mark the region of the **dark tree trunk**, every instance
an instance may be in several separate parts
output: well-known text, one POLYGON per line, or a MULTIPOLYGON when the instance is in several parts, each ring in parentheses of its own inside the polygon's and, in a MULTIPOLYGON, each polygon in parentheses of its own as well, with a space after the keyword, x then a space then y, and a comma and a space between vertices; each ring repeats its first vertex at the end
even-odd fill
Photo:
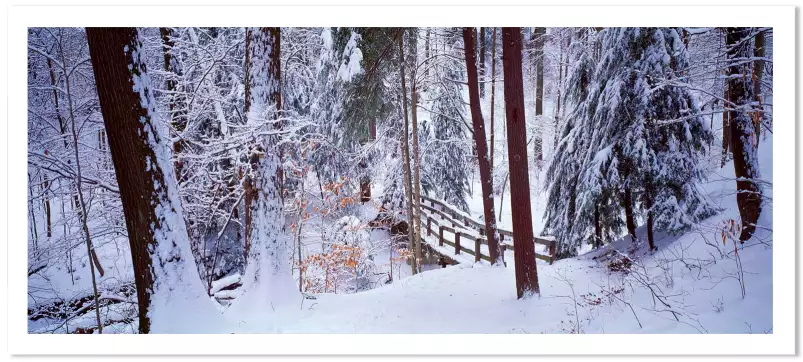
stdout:
POLYGON ((473 126, 473 133, 475 141, 480 174, 483 202, 485 228, 488 241, 489 253, 493 264, 501 263, 501 254, 498 242, 498 234, 495 220, 494 201, 492 197, 492 183, 491 166, 489 161, 483 117, 481 112, 476 63, 474 50, 476 46, 476 29, 463 27, 463 34, 468 83, 470 108, 473 126))
MULTIPOLYGON (((170 116, 171 130, 171 138, 173 138, 173 152, 177 155, 183 151, 184 143, 180 138, 180 134, 186 127, 186 118, 183 104, 180 104, 181 97, 177 94, 178 90, 178 83, 173 75, 180 76, 181 72, 177 62, 175 62, 171 51, 174 46, 174 39, 176 36, 173 29, 162 27, 160 30, 163 48, 164 68, 168 74, 166 84, 168 103, 168 108, 170 116)), ((174 169, 176 178, 180 183, 183 164, 177 157, 174 161, 174 169)))
POLYGON ((479 72, 478 76, 480 80, 479 86, 480 92, 480 96, 484 99, 485 91, 485 75, 486 71, 485 66, 486 51, 485 40, 485 27, 480 27, 479 46, 479 72))
POLYGON ((755 113, 754 120, 756 147, 759 144, 761 131, 761 124, 763 117, 763 100, 761 97, 761 82, 763 77, 765 49, 765 31, 761 31, 756 34, 754 42, 754 55, 757 59, 754 64, 753 75, 753 92, 756 102, 758 103, 759 111, 755 113))
POLYGON ((757 135, 755 131, 755 121, 750 118, 758 115, 747 108, 753 99, 753 88, 748 82, 747 75, 752 74, 749 68, 751 64, 738 64, 736 59, 743 59, 754 55, 748 39, 752 32, 752 28, 727 28, 726 42, 728 46, 728 58, 731 62, 731 66, 727 69, 728 99, 732 106, 741 108, 727 111, 730 122, 730 135, 735 173, 737 180, 737 203, 740 211, 742 228, 740 238, 741 243, 751 238, 755 230, 755 224, 760 216, 762 199, 761 191, 758 185, 753 180, 759 176, 757 153, 757 135))
MULTIPOLYGON (((535 47, 534 54, 536 70, 535 112, 536 116, 541 116, 543 112, 544 74, 543 55, 545 28, 541 27, 535 29, 533 33, 534 43, 535 47)), ((534 137, 534 150, 536 160, 541 161, 543 160, 542 142, 542 134, 538 134, 536 130, 534 137)), ((543 124, 540 130, 543 131, 543 124)))
POLYGON ((654 250, 655 248, 653 233, 653 227, 654 223, 653 218, 653 213, 650 211, 648 211, 647 216, 647 233, 649 248, 650 250, 654 250))
MULTIPOLYGON (((729 118, 730 112, 726 111, 723 111, 722 118, 722 148, 721 167, 724 167, 725 165, 730 159, 731 149, 732 151, 731 127, 729 118)), ((729 99, 728 85, 727 82, 724 86, 724 99, 729 99)))
POLYGON ((633 205, 631 193, 631 189, 628 184, 624 190, 623 202, 623 206, 625 210, 626 220, 626 224, 629 235, 630 234, 633 243, 637 242, 636 230, 636 226, 634 214, 633 209, 633 205))
POLYGON ((600 220, 599 206, 596 203, 594 211, 594 217, 595 229, 594 240, 592 241, 592 245, 593 249, 598 249, 602 244, 602 232, 600 220))
POLYGON ((654 186, 651 177, 647 177, 644 183, 644 192, 643 199, 644 201, 643 206, 646 211, 647 215, 647 237, 649 246, 649 250, 654 250, 655 248, 653 233, 653 214, 652 210, 654 199, 654 186))
POLYGON ((51 204, 49 195, 50 193, 49 189, 50 185, 49 179, 46 171, 43 175, 43 185, 44 191, 43 189, 44 206, 46 218, 46 234, 48 238, 52 237, 51 211, 51 204))
MULTIPOLYGON (((31 180, 30 173, 28 173, 29 197, 29 205, 28 203, 29 210, 29 214, 31 218, 30 226, 32 234, 31 236, 33 239, 34 245, 34 249, 37 253, 37 259, 39 258, 38 253, 38 233, 37 226, 34 209, 33 198, 34 197, 33 190, 33 185, 31 180)), ((29 275, 33 275, 30 272, 29 275)))
POLYGON ((528 166, 524 100, 522 76, 522 39, 520 28, 503 28, 502 34, 504 85, 508 146, 511 192, 512 224, 515 237, 514 250, 517 293, 519 298, 526 297, 534 293, 540 294, 536 265, 535 246, 533 236, 528 166))
POLYGON ((180 240, 157 240, 155 234, 169 222, 156 211, 157 205, 170 205, 167 182, 175 182, 170 175, 165 175, 158 162, 149 161, 158 159, 151 142, 162 142, 155 133, 148 109, 143 108, 140 92, 134 90, 136 77, 147 73, 137 51, 141 48, 136 28, 87 28, 86 32, 99 100, 120 192, 130 245, 139 310, 139 333, 149 333, 151 324, 149 313, 151 295, 154 285, 154 270, 171 270, 182 262, 180 252, 168 259, 162 259, 156 254, 160 243, 172 243, 175 251, 190 245, 176 245, 180 240))
MULTIPOLYGON (((494 119, 495 111, 495 89, 496 75, 495 71, 496 67, 497 28, 495 26, 492 31, 491 69, 491 79, 490 102, 490 166, 493 174, 495 148, 495 117, 494 119)), ((500 220, 501 218, 501 209, 500 211, 500 220)), ((502 204, 500 202, 500 210, 502 204)), ((503 198, 504 191, 502 195, 503 198)))

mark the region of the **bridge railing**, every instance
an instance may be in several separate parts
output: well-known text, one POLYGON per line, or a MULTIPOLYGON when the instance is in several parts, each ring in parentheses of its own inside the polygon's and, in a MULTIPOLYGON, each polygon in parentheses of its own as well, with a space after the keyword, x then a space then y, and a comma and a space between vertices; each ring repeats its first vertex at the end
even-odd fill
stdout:
MULTIPOLYGON (((454 247, 456 255, 464 252, 473 255, 476 263, 481 259, 491 262, 487 247, 487 241, 484 223, 481 223, 470 216, 443 202, 421 195, 421 207, 427 212, 421 214, 422 220, 426 222, 426 229, 427 235, 437 234, 439 247, 445 244, 454 247), (464 241, 474 241, 474 251, 462 245, 464 241), (452 240, 446 239, 444 233, 453 234, 452 240), (482 249, 482 245, 486 246, 484 254, 482 249), (439 220, 434 218, 435 214, 439 216, 439 220)), ((555 260, 556 252, 556 241, 534 236, 533 243, 548 246, 548 255, 536 252, 536 258, 543 260, 551 264, 555 260)), ((500 238, 499 242, 503 250, 514 250, 515 237, 513 231, 497 228, 500 238)))

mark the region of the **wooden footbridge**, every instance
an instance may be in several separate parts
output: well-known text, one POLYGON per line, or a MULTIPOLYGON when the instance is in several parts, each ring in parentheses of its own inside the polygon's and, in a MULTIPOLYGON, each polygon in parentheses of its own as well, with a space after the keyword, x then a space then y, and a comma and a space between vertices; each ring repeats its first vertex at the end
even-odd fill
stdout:
MULTIPOLYGON (((486 261, 491 262, 487 241, 484 223, 474 219, 469 215, 442 201, 430 198, 426 196, 421 196, 421 219, 423 227, 422 237, 429 245, 429 249, 456 263, 463 262, 471 262, 470 258, 462 257, 463 253, 473 256, 473 262, 486 261), (454 251, 453 255, 450 255, 452 247, 454 251)), ((536 237, 529 241, 546 247, 546 253, 539 253, 536 249, 536 258, 543 260, 551 264, 555 260, 556 250, 556 243, 554 239, 536 237)), ((516 239, 512 231, 498 228, 503 259, 505 250, 513 250, 513 242, 525 242, 516 239)))

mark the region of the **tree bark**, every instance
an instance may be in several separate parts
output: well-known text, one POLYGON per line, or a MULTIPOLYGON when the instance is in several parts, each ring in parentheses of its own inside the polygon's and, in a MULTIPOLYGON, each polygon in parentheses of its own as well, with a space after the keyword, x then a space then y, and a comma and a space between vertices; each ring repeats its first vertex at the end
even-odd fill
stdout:
POLYGON ((52 237, 51 209, 51 203, 49 195, 50 193, 49 189, 50 187, 50 183, 49 178, 46 172, 43 172, 43 186, 44 190, 43 191, 44 205, 46 220, 46 234, 48 238, 52 237))
POLYGON ((602 244, 602 233, 600 221, 599 204, 595 204, 594 213, 595 233, 594 238, 592 244, 593 249, 598 249, 602 244))
POLYGON ((515 241, 514 248, 516 282, 518 298, 528 297, 533 294, 540 294, 536 264, 532 222, 528 166, 522 67, 522 37, 520 28, 513 28, 502 29, 504 82, 504 96, 505 100, 511 191, 512 224, 515 241))
POLYGON ((130 245, 139 310, 139 333, 147 333, 151 331, 152 295, 162 295, 160 306, 178 293, 185 297, 194 296, 200 298, 205 295, 194 263, 186 233, 186 226, 180 212, 180 205, 176 203, 175 186, 171 164, 165 160, 171 151, 163 139, 157 126, 152 122, 150 110, 144 106, 153 101, 148 88, 147 71, 143 61, 142 46, 135 28, 87 28, 86 32, 101 110, 120 192, 130 245))
POLYGON ((755 99, 758 104, 759 110, 754 116, 755 136, 756 146, 759 144, 761 131, 761 122, 763 118, 763 102, 761 88, 761 82, 763 77, 765 49, 765 31, 759 31, 756 35, 754 41, 754 55, 757 59, 754 64, 753 75, 753 92, 755 99))
MULTIPOLYGON (((409 130, 409 125, 407 103, 407 95, 405 75, 405 66, 404 37, 404 29, 402 28, 399 35, 399 47, 400 67, 402 87, 402 101, 404 117, 404 130, 401 136, 401 140, 403 148, 405 179, 405 194, 407 203, 408 225, 408 241, 409 245, 414 251, 416 248, 416 240, 414 232, 414 204, 412 188, 412 182, 410 160, 410 153, 408 140, 409 130)), ((418 270, 416 257, 412 257, 411 263, 412 273, 417 274, 418 270)))
POLYGON ((644 182, 644 199, 643 207, 646 211, 647 215, 647 237, 650 251, 655 249, 653 234, 653 224, 654 226, 652 208, 654 204, 654 186, 652 180, 652 178, 648 176, 644 182))
MULTIPOLYGON (((186 119, 183 105, 179 104, 180 98, 177 93, 178 89, 178 83, 171 74, 181 75, 181 71, 174 59, 171 51, 175 44, 173 38, 176 37, 172 28, 161 27, 160 32, 163 47, 164 69, 168 74, 166 84, 168 103, 168 108, 170 116, 171 132, 170 136, 173 138, 173 151, 176 155, 182 152, 184 144, 180 137, 180 133, 186 128, 186 119)), ((174 169, 176 178, 180 183, 183 164, 177 157, 174 161, 174 169)))
POLYGON ((480 27, 479 46, 479 72, 478 76, 480 80, 480 95, 483 99, 485 95, 485 86, 486 74, 485 60, 486 56, 485 35, 485 27, 480 27))
MULTIPOLYGON (((490 102, 490 162, 491 174, 493 174, 494 164, 495 142, 495 125, 494 121, 495 107, 495 87, 496 75, 495 71, 496 67, 496 47, 497 29, 495 26, 492 31, 492 36, 491 65, 491 79, 490 102)), ((500 222, 501 220, 501 211, 500 212, 500 222)), ((501 203, 499 208, 501 209, 501 203)))
MULTIPOLYGON (((544 70, 543 63, 543 50, 544 44, 545 28, 541 27, 533 31, 535 49, 534 54, 536 69, 536 80, 535 103, 536 122, 541 122, 539 116, 543 115, 544 70)), ((543 125, 540 127, 536 127, 536 133, 534 136, 534 147, 535 157, 537 161, 543 161, 542 140, 542 134, 538 134, 543 131, 543 125)))
POLYGON ((738 64, 737 59, 743 59, 754 55, 750 48, 749 38, 752 28, 728 28, 726 38, 728 51, 727 55, 732 64, 727 68, 728 100, 733 104, 731 108, 736 107, 740 108, 727 111, 730 122, 730 135, 737 188, 737 203, 739 207, 742 228, 740 238, 742 243, 751 238, 755 230, 757 222, 761 212, 762 196, 760 188, 753 180, 759 177, 759 162, 757 156, 758 149, 757 135, 755 131, 755 123, 751 117, 755 115, 755 110, 747 108, 754 98, 752 94, 753 88, 748 84, 747 74, 751 74, 750 69, 750 64, 738 64))
POLYGON ((419 147, 417 111, 418 96, 416 83, 415 70, 411 74, 411 108, 412 130, 412 146, 414 179, 413 180, 413 192, 414 210, 415 214, 413 219, 415 227, 415 256, 417 260, 416 266, 421 273, 422 254, 421 235, 421 215, 420 172, 421 163, 419 147))
POLYGON ((623 198, 623 205, 625 210, 626 220, 626 224, 628 232, 631 237, 633 243, 637 242, 636 230, 636 226, 633 209, 633 205, 630 185, 625 186, 623 198))
POLYGON ((653 219, 653 215, 652 211, 648 211, 647 216, 647 236, 648 238, 649 250, 655 250, 656 246, 655 248, 653 233, 653 227, 654 223, 653 219))
POLYGON ((36 257, 38 260, 38 234, 37 225, 34 211, 33 196, 33 185, 31 180, 30 173, 28 173, 29 197, 29 201, 28 205, 29 209, 29 214, 31 218, 30 228, 31 230, 31 236, 33 239, 34 245, 34 249, 37 255, 36 257))
POLYGON ((559 55, 558 72, 559 70, 558 78, 556 100, 556 104, 554 114, 554 129, 553 150, 557 148, 558 141, 560 136, 560 121, 562 94, 563 90, 564 66, 564 50, 561 37, 559 41, 559 47, 560 51, 559 55))
MULTIPOLYGON (((721 167, 724 167, 726 163, 730 160, 730 156, 732 148, 731 128, 730 119, 729 121, 730 112, 726 111, 723 111, 722 118, 723 121, 722 126, 722 146, 721 167)), ((729 99, 728 85, 727 82, 724 86, 724 99, 729 99)))
MULTIPOLYGON (((246 79, 244 88, 245 102, 244 115, 259 120, 271 117, 275 118, 274 129, 281 129, 283 123, 278 120, 281 108, 280 33, 280 29, 273 27, 247 28, 246 33, 246 52, 245 67, 246 79), (273 113, 267 112, 272 104, 274 108, 273 113), (264 60, 265 64, 256 64, 264 60)), ((252 151, 249 157, 249 170, 246 174, 243 182, 244 194, 245 240, 244 250, 246 263, 246 267, 253 253, 254 236, 257 226, 254 225, 254 215, 257 210, 260 199, 283 198, 282 190, 283 178, 280 162, 274 174, 267 176, 274 179, 271 186, 260 174, 260 164, 267 154, 271 152, 272 144, 262 144, 258 142, 251 145, 252 151)))
POLYGON ((463 34, 470 107, 479 167, 483 202, 485 227, 490 257, 492 264, 502 264, 500 248, 498 242, 498 232, 496 226, 494 206, 491 168, 488 154, 483 116, 481 112, 476 63, 476 57, 474 51, 476 47, 476 29, 467 27, 463 29, 463 34))

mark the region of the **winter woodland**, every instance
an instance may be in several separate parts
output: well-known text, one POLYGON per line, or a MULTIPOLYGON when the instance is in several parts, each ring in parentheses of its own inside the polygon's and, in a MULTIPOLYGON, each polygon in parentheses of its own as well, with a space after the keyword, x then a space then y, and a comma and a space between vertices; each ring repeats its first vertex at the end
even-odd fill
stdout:
POLYGON ((772 333, 772 251, 773 29, 767 28, 28 28, 28 333, 772 333))

